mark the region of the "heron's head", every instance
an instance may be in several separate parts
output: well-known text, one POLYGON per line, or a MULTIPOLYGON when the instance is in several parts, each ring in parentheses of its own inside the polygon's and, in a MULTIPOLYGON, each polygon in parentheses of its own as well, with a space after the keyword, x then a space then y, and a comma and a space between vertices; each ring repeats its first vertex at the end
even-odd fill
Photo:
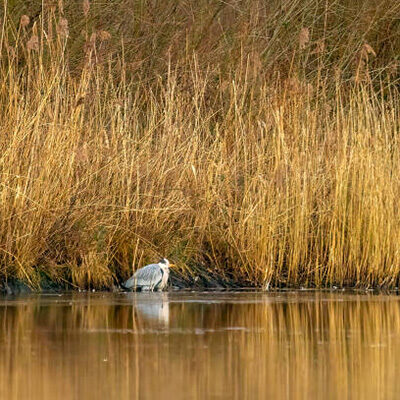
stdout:
POLYGON ((175 264, 171 264, 166 258, 162 258, 159 262, 159 264, 162 264, 167 267, 167 268, 175 266, 173 265, 175 264))

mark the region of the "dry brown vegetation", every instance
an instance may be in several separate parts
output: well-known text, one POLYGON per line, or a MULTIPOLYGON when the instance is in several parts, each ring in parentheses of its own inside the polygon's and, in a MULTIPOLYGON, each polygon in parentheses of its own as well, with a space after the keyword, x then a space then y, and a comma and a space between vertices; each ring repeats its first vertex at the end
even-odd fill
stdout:
POLYGON ((0 51, 0 272, 3 279, 19 278, 36 288, 45 280, 82 287, 107 287, 131 274, 135 267, 165 254, 180 266, 181 275, 192 279, 196 275, 228 284, 324 286, 328 285, 397 286, 400 270, 400 157, 399 57, 400 51, 400 5, 397 0, 331 1, 229 1, 205 0, 181 2, 132 0, 100 2, 8 1, 1 12, 0 51))

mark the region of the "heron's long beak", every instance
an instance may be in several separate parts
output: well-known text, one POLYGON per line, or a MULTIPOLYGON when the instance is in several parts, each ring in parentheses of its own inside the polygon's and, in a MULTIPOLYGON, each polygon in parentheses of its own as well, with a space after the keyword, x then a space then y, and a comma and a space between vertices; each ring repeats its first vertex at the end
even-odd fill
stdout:
POLYGON ((170 262, 169 267, 169 268, 173 268, 177 266, 175 264, 171 264, 170 262))

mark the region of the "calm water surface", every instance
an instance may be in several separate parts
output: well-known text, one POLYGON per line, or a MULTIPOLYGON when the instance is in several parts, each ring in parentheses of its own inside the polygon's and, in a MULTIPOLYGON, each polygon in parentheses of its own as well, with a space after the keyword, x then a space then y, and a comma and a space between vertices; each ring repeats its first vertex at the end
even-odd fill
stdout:
POLYGON ((316 399, 400 399, 400 297, 383 295, 362 295, 313 292, 273 293, 174 293, 161 293, 32 295, 0 298, 0 399, 316 399))

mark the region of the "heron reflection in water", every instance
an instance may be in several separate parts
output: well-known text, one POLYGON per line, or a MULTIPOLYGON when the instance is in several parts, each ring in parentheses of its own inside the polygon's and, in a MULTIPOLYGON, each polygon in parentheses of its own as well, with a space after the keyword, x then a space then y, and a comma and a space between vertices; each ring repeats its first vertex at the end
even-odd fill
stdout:
POLYGON ((143 320, 143 322, 151 324, 151 325, 156 324, 169 325, 169 308, 168 293, 153 293, 149 292, 151 293, 140 294, 134 293, 129 295, 133 295, 133 304, 138 316, 143 320))

